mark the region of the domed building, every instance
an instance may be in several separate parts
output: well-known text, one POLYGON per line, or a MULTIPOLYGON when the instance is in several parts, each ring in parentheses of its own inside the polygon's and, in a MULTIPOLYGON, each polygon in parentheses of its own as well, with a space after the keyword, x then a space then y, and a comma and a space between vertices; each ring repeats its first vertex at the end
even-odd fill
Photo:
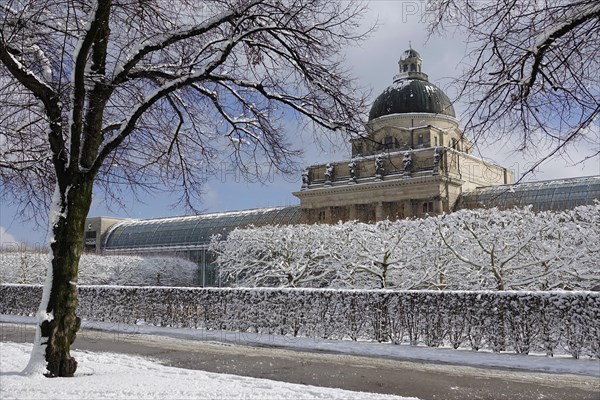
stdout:
POLYGON ((417 51, 410 49, 403 53, 399 61, 399 73, 393 77, 393 83, 376 98, 371 108, 364 137, 352 140, 352 153, 350 159, 311 166, 304 171, 302 190, 293 194, 300 199, 302 220, 307 223, 333 223, 338 221, 355 220, 366 222, 437 214, 453 210, 461 193, 482 186, 509 184, 513 182, 513 172, 498 165, 491 164, 471 155, 472 144, 461 132, 452 102, 441 89, 429 81, 427 75, 422 70, 422 59, 417 51))
POLYGON ((462 133, 451 101, 441 89, 428 81, 428 76, 422 72, 422 59, 414 49, 408 49, 400 58, 399 71, 388 88, 376 98, 370 111, 364 137, 352 140, 352 153, 348 159, 310 166, 303 171, 301 190, 293 194, 300 199, 300 206, 277 207, 177 217, 136 220, 107 217, 91 217, 86 220, 85 251, 101 254, 167 255, 185 258, 198 264, 196 284, 203 286, 219 286, 220 282, 214 260, 215 256, 209 249, 210 238, 218 233, 225 238, 232 229, 254 226, 308 223, 334 223, 351 220, 367 222, 432 215, 462 209, 497 207, 503 209, 528 205, 534 210, 558 210, 591 204, 600 198, 600 176, 513 184, 513 172, 470 155, 472 144, 462 133))

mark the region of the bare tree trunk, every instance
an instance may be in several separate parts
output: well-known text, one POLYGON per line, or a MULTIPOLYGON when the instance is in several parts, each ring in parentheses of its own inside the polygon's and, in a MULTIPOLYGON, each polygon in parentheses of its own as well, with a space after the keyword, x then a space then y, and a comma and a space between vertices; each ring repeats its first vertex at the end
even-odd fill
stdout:
POLYGON ((83 247, 84 224, 91 203, 93 182, 84 182, 70 187, 61 205, 61 214, 53 229, 54 239, 51 245, 53 254, 52 267, 52 286, 46 312, 53 317, 51 321, 43 321, 40 326, 42 337, 47 338, 46 357, 48 371, 47 376, 52 377, 73 377, 77 367, 77 362, 70 354, 70 348, 76 337, 76 333, 80 327, 80 318, 75 315, 78 303, 77 286, 78 265, 83 247))

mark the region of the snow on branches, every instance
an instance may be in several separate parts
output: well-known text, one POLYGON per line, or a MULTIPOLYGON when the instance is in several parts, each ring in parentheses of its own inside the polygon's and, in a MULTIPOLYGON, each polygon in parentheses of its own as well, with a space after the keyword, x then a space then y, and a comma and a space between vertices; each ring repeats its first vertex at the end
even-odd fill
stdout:
POLYGON ((79 2, 70 0, 11 1, 0 3, 0 104, 4 112, 0 120, 0 180, 6 187, 6 196, 36 214, 44 211, 57 181, 64 187, 80 180, 95 180, 97 187, 118 200, 122 187, 160 190, 161 186, 178 190, 189 208, 202 193, 202 184, 207 172, 222 162, 239 167, 246 175, 254 175, 254 163, 268 163, 283 172, 294 171, 293 162, 300 151, 291 147, 285 131, 292 113, 320 130, 354 134, 361 133, 367 96, 343 64, 343 50, 364 38, 367 32, 355 32, 367 6, 358 1, 332 2, 324 0, 277 1, 271 0, 214 0, 200 1, 178 0, 172 4, 157 0, 140 2, 120 1, 79 2))
POLYGON ((449 289, 460 290, 517 290, 594 289, 600 287, 600 277, 597 273, 597 260, 600 256, 600 204, 557 212, 532 212, 529 208, 508 210, 464 210, 451 214, 419 220, 384 221, 374 224, 350 222, 333 225, 300 225, 237 229, 230 233, 225 241, 215 236, 210 248, 218 254, 216 261, 225 282, 235 286, 329 287, 340 288, 449 289))
POLYGON ((367 6, 357 0, 334 2, 326 0, 217 0, 140 1, 10 0, 0 2, 0 110, 0 198, 19 205, 25 216, 40 217, 47 209, 55 184, 59 192, 62 217, 51 227, 53 278, 47 311, 57 318, 41 328, 49 338, 45 354, 51 376, 73 376, 78 363, 68 354, 78 328, 76 293, 70 282, 77 282, 77 266, 83 247, 84 222, 92 202, 92 192, 124 206, 123 191, 168 191, 182 194, 177 203, 196 210, 207 174, 224 165, 261 180, 259 164, 291 174, 299 151, 291 146, 287 132, 291 115, 298 116, 298 129, 306 122, 325 132, 336 131, 352 135, 362 131, 367 96, 344 65, 343 53, 346 47, 355 44, 368 33, 355 33, 367 6))
POLYGON ((527 172, 535 170, 545 159, 565 152, 570 144, 581 140, 596 158, 600 153, 598 145, 598 119, 600 115, 600 98, 598 74, 600 55, 600 38, 599 34, 600 4, 597 0, 547 0, 542 2, 534 0, 514 1, 432 0, 427 2, 427 11, 424 16, 432 33, 445 33, 449 31, 466 32, 467 49, 463 75, 456 80, 460 99, 468 104, 465 132, 475 139, 481 136, 490 140, 505 140, 506 136, 517 135, 519 150, 538 150, 543 155, 527 172))
MULTIPOLYGON (((81 258, 78 283, 85 285, 121 285, 164 286, 192 286, 197 269, 197 264, 180 258, 159 256, 103 256, 84 254, 81 258)), ((45 269, 49 261, 46 253, 27 251, 15 251, 11 252, 3 252, 0 261, 0 283, 44 284, 45 269)))

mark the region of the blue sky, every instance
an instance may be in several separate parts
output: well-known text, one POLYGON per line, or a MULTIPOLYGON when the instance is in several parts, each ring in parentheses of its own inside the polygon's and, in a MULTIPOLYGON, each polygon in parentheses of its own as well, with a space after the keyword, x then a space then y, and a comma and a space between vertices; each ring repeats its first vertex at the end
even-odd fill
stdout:
MULTIPOLYGON (((379 27, 370 37, 358 47, 347 50, 347 60, 362 85, 372 89, 372 100, 391 83, 393 77, 397 72, 399 55, 411 44, 423 57, 423 71, 428 74, 431 81, 445 90, 452 99, 449 81, 460 74, 459 64, 465 52, 464 39, 456 34, 428 39, 425 27, 420 21, 423 2, 399 1, 371 1, 371 10, 364 24, 370 24, 378 19, 379 27)), ((205 194, 202 204, 197 207, 208 212, 297 204, 297 200, 291 193, 300 188, 300 176, 290 178, 272 175, 263 183, 249 183, 229 171, 209 177, 204 188, 205 194)), ((178 197, 165 194, 145 196, 145 202, 124 199, 128 206, 124 209, 109 209, 101 197, 94 197, 90 216, 111 216, 135 218, 146 218, 179 215, 184 213, 183 207, 171 206, 178 197)), ((13 242, 24 242, 34 245, 46 244, 46 227, 20 221, 15 215, 15 208, 0 203, 0 244, 6 246, 13 242)), ((580 166, 573 163, 586 157, 587 152, 584 144, 569 153, 570 158, 561 158, 545 163, 535 176, 530 176, 528 180, 540 180, 600 174, 600 162, 597 157, 580 166)), ((332 144, 323 143, 319 146, 313 142, 311 132, 305 132, 299 136, 294 132, 290 132, 299 147, 303 148, 305 153, 300 166, 348 158, 349 149, 341 139, 332 144)), ((481 149, 483 156, 514 170, 517 177, 532 163, 526 154, 514 154, 515 143, 505 141, 487 144, 481 149)), ((459 115, 463 107, 455 102, 455 107, 459 115)))

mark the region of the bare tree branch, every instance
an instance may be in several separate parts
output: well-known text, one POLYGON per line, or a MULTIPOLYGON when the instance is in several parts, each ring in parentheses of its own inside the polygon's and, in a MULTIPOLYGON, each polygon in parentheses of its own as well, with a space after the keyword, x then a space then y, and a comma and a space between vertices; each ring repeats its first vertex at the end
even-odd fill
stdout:
POLYGON ((520 1, 504 0, 496 2, 465 0, 443 0, 431 3, 430 13, 426 14, 432 34, 455 28, 466 32, 469 52, 464 61, 464 73, 457 81, 460 86, 460 99, 468 103, 465 131, 476 139, 501 140, 516 137, 519 141, 518 149, 522 151, 537 150, 540 154, 531 172, 547 159, 565 153, 571 145, 585 140, 596 156, 600 155, 599 131, 600 81, 598 71, 600 67, 600 3, 592 0, 549 0, 542 2, 532 0, 520 1))
MULTIPOLYGON (((85 223, 95 189, 118 204, 123 204, 122 192, 166 190, 181 193, 181 201, 190 209, 196 209, 207 172, 219 168, 217 154, 249 176, 260 174, 260 162, 288 173, 297 152, 290 147, 284 127, 294 114, 325 129, 350 133, 362 130, 366 93, 357 89, 352 77, 343 66, 342 49, 364 37, 355 31, 365 6, 358 1, 332 2, 325 0, 181 0, 170 2, 159 0, 7 0, 0 5, 0 171, 1 196, 32 212, 36 218, 51 205, 49 222, 53 234, 51 267, 38 315, 37 346, 45 345, 48 376, 73 376, 78 364, 68 353, 81 321, 76 317, 78 264, 83 246, 85 223)), ((312 279, 302 271, 298 279, 312 279)), ((38 346, 33 354, 45 353, 38 346)))

